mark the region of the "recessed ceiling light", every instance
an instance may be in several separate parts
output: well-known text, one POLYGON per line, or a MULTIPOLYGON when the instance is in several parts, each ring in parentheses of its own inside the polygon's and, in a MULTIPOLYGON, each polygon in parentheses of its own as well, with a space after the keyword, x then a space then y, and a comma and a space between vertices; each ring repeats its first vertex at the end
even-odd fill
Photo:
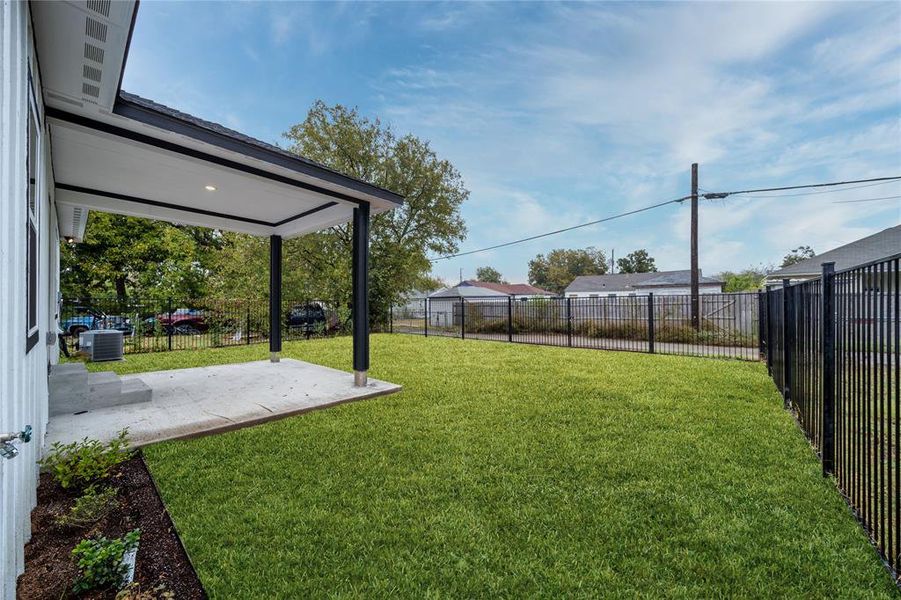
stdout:
POLYGON ((206 185, 205 188, 208 191, 216 191, 217 188, 215 186, 211 185, 206 185))

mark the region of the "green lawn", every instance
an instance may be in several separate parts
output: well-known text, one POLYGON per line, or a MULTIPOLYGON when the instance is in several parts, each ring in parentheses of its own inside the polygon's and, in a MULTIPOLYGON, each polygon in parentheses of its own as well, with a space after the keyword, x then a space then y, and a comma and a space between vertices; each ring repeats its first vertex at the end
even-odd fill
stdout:
MULTIPOLYGON (((897 597, 897 591, 830 481, 822 479, 818 463, 760 364, 741 362, 378 334, 372 338, 372 376, 403 384, 403 393, 341 406, 230 433, 146 448, 145 454, 180 533, 206 587, 214 598, 574 596, 638 597, 897 597)), ((265 358, 268 349, 257 347, 133 356, 114 367, 119 373, 265 358)), ((287 343, 285 355, 343 369, 351 367, 350 338, 287 343)))

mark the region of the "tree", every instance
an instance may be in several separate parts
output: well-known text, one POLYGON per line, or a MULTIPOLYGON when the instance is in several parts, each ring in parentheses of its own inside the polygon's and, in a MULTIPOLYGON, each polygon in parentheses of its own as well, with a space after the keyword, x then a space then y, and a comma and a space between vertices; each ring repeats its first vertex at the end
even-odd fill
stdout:
POLYGON ((644 273, 657 271, 654 258, 649 255, 647 251, 643 249, 639 249, 632 252, 624 257, 617 260, 617 266, 620 273, 644 273))
POLYGON ((815 252, 810 246, 802 245, 791 250, 784 258, 781 266, 782 268, 799 263, 815 256, 815 252))
POLYGON ((724 292, 733 292, 756 291, 762 287, 768 273, 772 271, 772 268, 761 266, 755 267, 751 266, 738 272, 725 271, 720 274, 719 278, 724 281, 724 292))
POLYGON ((541 253, 529 262, 529 282, 533 285, 561 294, 565 289, 578 275, 598 275, 605 274, 608 269, 607 261, 603 251, 590 247, 583 249, 554 249, 546 257, 541 253))
POLYGON ((193 227, 177 226, 158 221, 91 211, 83 242, 76 244, 60 243, 61 291, 65 297, 85 297, 115 294, 122 301, 130 294, 159 299, 169 296, 193 298, 205 295, 212 255, 222 242, 219 232, 193 227))
POLYGON ((506 283, 502 278, 501 272, 490 266, 486 266, 484 267, 480 267, 476 269, 476 279, 479 281, 502 284, 502 283, 506 283))
MULTIPOLYGON (((292 127, 284 136, 291 142, 290 150, 335 170, 401 194, 406 200, 400 208, 372 216, 370 232, 370 313, 374 322, 386 320, 390 305, 400 301, 404 294, 427 283, 431 266, 429 255, 454 253, 465 234, 465 225, 458 211, 468 195, 459 172, 446 160, 439 158, 426 142, 410 134, 399 137, 377 119, 371 120, 344 106, 329 106, 318 100, 309 111, 304 121, 292 127)), ((317 299, 345 308, 351 303, 351 225, 345 224, 327 230, 285 241, 283 249, 285 301, 317 299)), ((216 295, 233 295, 236 290, 267 291, 267 241, 230 233, 212 284, 216 295)))

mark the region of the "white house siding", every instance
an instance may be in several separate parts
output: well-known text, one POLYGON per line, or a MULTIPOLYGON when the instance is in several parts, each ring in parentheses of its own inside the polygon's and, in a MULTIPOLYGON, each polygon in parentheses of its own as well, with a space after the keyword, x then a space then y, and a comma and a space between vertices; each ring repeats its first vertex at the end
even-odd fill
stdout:
MULTIPOLYGON (((26 309, 26 276, 27 128, 29 93, 28 68, 30 63, 42 127, 46 127, 41 102, 40 78, 34 55, 27 2, 1 1, 0 6, 0 157, 0 432, 17 431, 30 424, 36 435, 31 443, 20 445, 21 455, 11 460, 0 459, 0 598, 15 598, 16 578, 24 568, 23 547, 30 535, 30 513, 36 502, 37 466, 47 419, 47 368, 50 352, 46 344, 48 331, 55 332, 50 296, 51 290, 56 288, 58 273, 54 270, 57 234, 48 193, 51 188, 49 160, 39 160, 37 173, 38 189, 38 229, 40 254, 38 270, 38 312, 39 342, 25 355, 26 309)), ((45 156, 49 155, 45 130, 38 133, 45 156)))

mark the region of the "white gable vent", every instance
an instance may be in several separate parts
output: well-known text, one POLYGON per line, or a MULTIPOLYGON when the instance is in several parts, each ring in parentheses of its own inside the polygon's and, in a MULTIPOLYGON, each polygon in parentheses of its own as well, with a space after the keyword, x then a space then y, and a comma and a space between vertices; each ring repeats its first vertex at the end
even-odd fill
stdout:
POLYGON ((104 50, 100 48, 89 43, 84 43, 84 56, 85 58, 94 62, 102 64, 104 61, 104 50))
POLYGON ((107 40, 107 25, 90 17, 86 17, 86 27, 85 32, 87 36, 101 42, 105 43, 107 40))

